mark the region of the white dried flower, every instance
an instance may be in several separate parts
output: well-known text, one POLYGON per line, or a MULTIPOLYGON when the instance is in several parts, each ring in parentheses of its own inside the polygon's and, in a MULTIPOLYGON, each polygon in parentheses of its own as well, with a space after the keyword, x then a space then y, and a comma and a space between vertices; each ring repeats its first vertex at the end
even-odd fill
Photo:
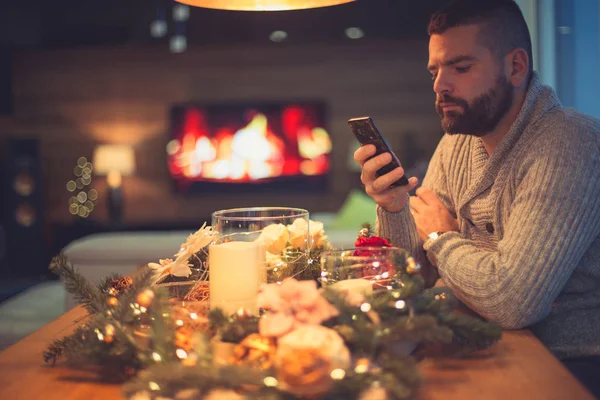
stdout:
POLYGON ((212 226, 206 226, 206 221, 199 230, 194 233, 189 235, 185 243, 183 243, 178 253, 175 254, 175 258, 176 257, 186 256, 186 260, 210 244, 213 240, 215 234, 212 230, 212 226))
POLYGON ((301 250, 305 250, 307 246, 307 240, 310 241, 310 246, 311 248, 315 247, 320 248, 324 246, 327 242, 327 237, 324 231, 324 227, 322 222, 309 220, 309 222, 298 217, 292 224, 287 226, 287 228, 290 234, 290 243, 292 247, 301 250))
POLYGON ((188 277, 191 273, 190 264, 188 263, 186 258, 179 257, 174 262, 171 258, 165 259, 160 259, 158 264, 153 262, 148 263, 148 267, 154 271, 152 279, 152 284, 154 285, 168 275, 172 275, 182 277, 188 277))
POLYGON ((257 240, 265 245, 266 250, 270 253, 274 254, 278 254, 282 253, 287 246, 289 235, 285 225, 281 224, 271 224, 262 229, 261 233, 257 240))

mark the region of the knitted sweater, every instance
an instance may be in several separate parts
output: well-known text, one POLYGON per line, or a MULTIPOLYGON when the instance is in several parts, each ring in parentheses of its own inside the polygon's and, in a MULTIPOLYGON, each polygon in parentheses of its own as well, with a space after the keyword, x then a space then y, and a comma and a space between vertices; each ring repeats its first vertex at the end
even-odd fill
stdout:
POLYGON ((391 213, 378 206, 377 232, 399 247, 409 250, 426 269, 435 264, 445 283, 463 303, 486 319, 497 322, 507 329, 530 328, 558 358, 600 355, 600 179, 600 121, 561 106, 553 90, 541 84, 538 75, 534 74, 518 117, 490 157, 479 138, 467 135, 444 135, 432 158, 423 186, 435 192, 446 207, 458 220, 459 232, 446 232, 434 241, 426 241, 424 251, 413 219, 407 205, 399 212, 391 213))

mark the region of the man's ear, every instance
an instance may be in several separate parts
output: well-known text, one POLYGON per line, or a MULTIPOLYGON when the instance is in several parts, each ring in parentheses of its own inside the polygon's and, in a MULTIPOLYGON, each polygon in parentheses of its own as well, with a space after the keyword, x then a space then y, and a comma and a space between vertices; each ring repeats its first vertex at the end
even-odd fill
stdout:
POLYGON ((507 76, 513 87, 520 87, 526 80, 529 70, 530 61, 526 51, 521 48, 516 48, 507 55, 505 59, 505 71, 507 71, 507 76))

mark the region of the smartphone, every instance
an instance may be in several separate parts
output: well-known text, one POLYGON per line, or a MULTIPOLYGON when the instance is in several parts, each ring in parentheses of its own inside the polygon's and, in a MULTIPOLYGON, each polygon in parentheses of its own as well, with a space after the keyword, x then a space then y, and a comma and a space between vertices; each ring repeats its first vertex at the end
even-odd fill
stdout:
MULTIPOLYGON (((400 167, 400 163, 396 155, 391 150, 387 143, 376 127, 374 122, 371 117, 359 117, 350 119, 348 121, 350 128, 361 145, 362 146, 369 144, 375 145, 377 151, 373 157, 388 152, 392 155, 392 161, 377 171, 376 174, 378 177, 386 174, 398 167, 400 167)), ((405 175, 401 177, 401 178, 390 185, 390 187, 395 187, 408 185, 409 182, 405 175)))

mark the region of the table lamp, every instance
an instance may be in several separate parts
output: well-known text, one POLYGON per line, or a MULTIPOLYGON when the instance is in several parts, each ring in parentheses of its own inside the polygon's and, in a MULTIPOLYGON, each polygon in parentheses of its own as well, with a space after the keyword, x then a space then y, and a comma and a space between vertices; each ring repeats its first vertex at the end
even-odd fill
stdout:
POLYGON ((109 217, 111 221, 116 222, 121 221, 123 213, 123 203, 122 180, 122 176, 131 176, 135 171, 135 161, 133 148, 126 145, 107 144, 103 145, 99 145, 94 149, 93 166, 95 175, 107 177, 107 192, 109 217))

